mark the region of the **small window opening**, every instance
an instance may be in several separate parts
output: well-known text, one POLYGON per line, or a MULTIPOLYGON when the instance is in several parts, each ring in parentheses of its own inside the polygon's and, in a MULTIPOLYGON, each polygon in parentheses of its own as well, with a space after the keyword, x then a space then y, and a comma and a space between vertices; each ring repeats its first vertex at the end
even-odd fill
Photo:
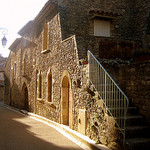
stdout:
POLYGON ((51 71, 48 75, 48 101, 51 102, 52 102, 52 75, 51 71))
POLYGON ((94 36, 99 36, 110 37, 110 21, 108 20, 94 20, 94 36))
POLYGON ((13 72, 14 80, 16 77, 16 63, 14 65, 13 72))
POLYGON ((41 71, 38 76, 38 98, 42 98, 42 80, 41 71))
POLYGON ((47 21, 45 21, 43 35, 43 50, 46 50, 47 49, 48 41, 48 25, 47 21))
POLYGON ((26 59, 24 57, 23 64, 23 73, 25 76, 26 72, 26 59))

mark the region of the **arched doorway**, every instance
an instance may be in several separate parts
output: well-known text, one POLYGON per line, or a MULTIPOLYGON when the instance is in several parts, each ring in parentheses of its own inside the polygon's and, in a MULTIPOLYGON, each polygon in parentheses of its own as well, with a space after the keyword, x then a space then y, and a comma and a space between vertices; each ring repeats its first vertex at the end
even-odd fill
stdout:
POLYGON ((62 100, 61 107, 62 105, 61 109, 62 107, 61 111, 61 115, 62 115, 61 119, 61 123, 65 125, 68 125, 69 127, 69 88, 70 84, 69 86, 69 80, 67 76, 64 76, 62 82, 62 94, 61 92, 62 96, 62 100))
POLYGON ((29 107, 28 96, 28 90, 26 84, 24 84, 23 87, 22 91, 23 97, 23 109, 26 109, 24 110, 29 111, 29 107))

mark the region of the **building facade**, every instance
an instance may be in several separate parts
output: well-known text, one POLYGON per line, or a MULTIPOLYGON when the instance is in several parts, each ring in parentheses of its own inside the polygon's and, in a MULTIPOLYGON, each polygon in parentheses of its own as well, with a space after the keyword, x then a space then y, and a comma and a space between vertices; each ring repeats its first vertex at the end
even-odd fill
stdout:
MULTIPOLYGON (((90 50, 102 63, 107 69, 109 73, 113 76, 115 80, 125 91, 129 93, 131 87, 134 92, 128 95, 134 100, 132 96, 136 97, 136 84, 132 82, 132 77, 136 78, 136 68, 143 64, 132 64, 135 52, 142 48, 149 49, 149 32, 148 28, 150 23, 149 18, 150 2, 147 0, 142 3, 140 0, 122 0, 121 2, 118 0, 84 0, 80 1, 76 0, 49 0, 34 20, 30 21, 18 32, 21 38, 16 39, 10 47, 11 52, 7 60, 5 68, 6 89, 5 90, 5 103, 12 106, 29 111, 47 118, 51 120, 68 126, 72 129, 86 135, 100 143, 104 144, 114 150, 117 146, 117 135, 114 118, 108 115, 104 105, 96 100, 96 94, 89 87, 88 65, 84 65, 84 62, 87 58, 87 50, 90 50), (138 8, 139 4, 143 5, 145 8, 144 12, 138 8), (94 132, 91 127, 99 126, 98 129, 94 127, 94 132), (95 118, 98 114, 99 117, 95 118)), ((150 80, 147 76, 150 68, 149 61, 146 61, 144 69, 147 70, 143 76, 143 82, 147 87, 150 80)), ((150 106, 149 100, 149 96, 146 97, 148 106, 150 106)), ((143 115, 150 108, 145 108, 144 113, 142 109, 143 115)), ((137 106, 141 105, 141 103, 136 102, 137 106)), ((146 116, 149 118, 150 114, 146 116)))
POLYGON ((4 99, 4 88, 5 90, 4 85, 5 85, 4 82, 4 71, 0 71, 0 101, 3 101, 4 99))

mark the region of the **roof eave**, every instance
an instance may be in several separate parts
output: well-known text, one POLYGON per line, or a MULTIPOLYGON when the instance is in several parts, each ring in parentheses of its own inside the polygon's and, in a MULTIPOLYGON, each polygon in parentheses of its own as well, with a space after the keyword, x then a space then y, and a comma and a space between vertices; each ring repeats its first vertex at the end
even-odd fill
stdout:
POLYGON ((30 29, 31 29, 32 25, 32 21, 29 21, 26 25, 21 28, 18 33, 21 37, 22 36, 30 29))
POLYGON ((21 38, 17 38, 11 45, 9 48, 9 50, 14 51, 18 45, 21 41, 21 38))
POLYGON ((49 0, 47 2, 39 13, 34 19, 34 20, 28 22, 24 27, 19 30, 18 34, 21 36, 23 36, 30 31, 31 31, 32 27, 36 24, 36 25, 42 22, 44 21, 42 20, 46 20, 45 19, 49 14, 56 6, 57 4, 56 3, 49 0))

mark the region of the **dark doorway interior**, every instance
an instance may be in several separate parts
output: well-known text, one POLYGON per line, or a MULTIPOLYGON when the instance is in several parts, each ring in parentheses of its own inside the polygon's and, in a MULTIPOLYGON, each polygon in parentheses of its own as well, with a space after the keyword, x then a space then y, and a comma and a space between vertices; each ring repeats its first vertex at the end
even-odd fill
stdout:
POLYGON ((23 106, 24 104, 23 108, 24 110, 29 111, 29 107, 28 96, 28 90, 26 85, 24 83, 23 90, 23 106))
POLYGON ((24 98, 25 106, 25 110, 29 111, 28 96, 28 90, 26 86, 24 93, 24 98))

